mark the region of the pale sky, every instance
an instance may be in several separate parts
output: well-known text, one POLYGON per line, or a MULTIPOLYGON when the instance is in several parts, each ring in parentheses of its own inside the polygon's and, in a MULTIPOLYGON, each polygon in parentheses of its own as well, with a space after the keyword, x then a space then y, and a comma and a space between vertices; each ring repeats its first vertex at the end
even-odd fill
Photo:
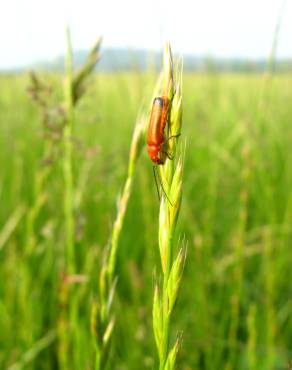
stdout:
MULTIPOLYGON (((0 69, 28 65, 37 61, 51 59, 63 53, 64 49, 64 29, 67 21, 71 26, 74 49, 87 49, 95 40, 98 35, 103 35, 103 47, 117 46, 122 47, 159 49, 165 40, 170 40, 174 52, 187 52, 199 56, 211 55, 215 57, 234 57, 259 58, 268 56, 271 49, 275 27, 284 0, 118 0, 2 0, 0 11, 0 69)), ((292 57, 292 0, 287 0, 283 12, 277 52, 277 57, 292 57)))

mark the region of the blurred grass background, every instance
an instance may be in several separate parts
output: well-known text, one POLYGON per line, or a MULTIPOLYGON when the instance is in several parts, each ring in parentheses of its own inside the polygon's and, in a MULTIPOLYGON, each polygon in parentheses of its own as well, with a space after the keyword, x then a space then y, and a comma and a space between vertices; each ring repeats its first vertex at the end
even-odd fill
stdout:
MULTIPOLYGON (((178 232, 188 240, 188 255, 180 297, 173 320, 178 330, 183 330, 183 342, 178 361, 178 369, 284 369, 292 357, 292 287, 291 283, 292 201, 292 138, 291 119, 292 77, 288 74, 185 74, 183 86, 183 138, 187 139, 184 180, 184 195, 178 232)), ((64 249, 63 178, 61 164, 62 148, 54 143, 54 160, 48 165, 42 160, 49 141, 44 139, 41 112, 27 94, 28 79, 26 75, 0 76, 0 205, 0 369, 58 369, 57 353, 58 349, 57 330, 63 308, 60 302, 64 249), (32 249, 28 252, 28 226, 40 195, 38 183, 42 190, 34 224, 32 249), (41 175, 46 165, 50 170, 42 183, 41 175)), ((103 251, 108 241, 116 210, 116 200, 126 175, 128 153, 133 129, 141 104, 150 100, 156 78, 154 73, 131 72, 95 75, 86 94, 76 109, 74 132, 74 169, 77 272, 88 277, 88 282, 73 285, 79 306, 72 344, 71 369, 93 369, 94 348, 90 330, 90 305, 97 291, 99 269, 103 251)), ((118 285, 115 305, 116 323, 110 369, 153 369, 157 363, 152 327, 153 272, 159 261, 157 242, 158 202, 151 164, 145 148, 137 168, 133 193, 131 197, 121 238, 118 259, 118 285)), ((54 87, 53 99, 59 100, 62 93, 59 75, 45 75, 44 79, 54 87)))

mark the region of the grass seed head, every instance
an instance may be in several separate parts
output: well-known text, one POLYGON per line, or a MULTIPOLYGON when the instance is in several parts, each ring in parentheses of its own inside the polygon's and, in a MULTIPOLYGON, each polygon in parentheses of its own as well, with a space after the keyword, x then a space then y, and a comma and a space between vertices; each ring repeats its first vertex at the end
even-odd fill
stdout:
POLYGON ((175 367, 176 359, 179 348, 180 342, 179 344, 179 339, 177 339, 173 347, 169 353, 167 359, 164 369, 165 370, 173 370, 175 367))
POLYGON ((159 354, 160 359, 162 355, 161 342, 163 335, 163 331, 162 322, 163 324, 162 315, 161 299, 160 297, 158 285, 156 285, 154 291, 153 312, 152 311, 153 317, 153 325, 154 335, 159 354))
POLYGON ((185 248, 182 247, 179 251, 179 252, 172 266, 169 278, 168 280, 167 289, 169 304, 169 315, 171 314, 174 307, 177 299, 184 267, 184 263, 186 254, 185 252, 185 248))
POLYGON ((174 95, 172 103, 171 115, 170 116, 170 136, 176 136, 180 134, 182 122, 182 95, 180 83, 178 83, 174 95))
POLYGON ((164 48, 163 61, 163 86, 164 96, 167 96, 170 101, 172 100, 173 96, 173 62, 171 48, 169 43, 166 43, 164 48))

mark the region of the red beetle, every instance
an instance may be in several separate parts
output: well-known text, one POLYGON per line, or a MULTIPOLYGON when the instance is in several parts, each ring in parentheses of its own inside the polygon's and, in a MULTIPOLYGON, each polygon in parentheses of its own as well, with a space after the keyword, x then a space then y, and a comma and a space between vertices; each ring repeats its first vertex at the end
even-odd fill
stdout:
POLYGON ((148 129, 147 138, 148 151, 150 158, 154 164, 158 165, 160 164, 164 164, 165 160, 165 154, 164 150, 165 139, 164 132, 167 121, 168 114, 169 108, 169 101, 167 97, 156 97, 153 102, 149 125, 148 129))

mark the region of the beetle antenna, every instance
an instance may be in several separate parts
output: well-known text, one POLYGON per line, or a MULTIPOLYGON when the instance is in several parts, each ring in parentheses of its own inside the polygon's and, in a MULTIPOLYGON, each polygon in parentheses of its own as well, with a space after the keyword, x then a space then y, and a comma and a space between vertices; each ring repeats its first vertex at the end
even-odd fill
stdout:
POLYGON ((158 171, 158 176, 161 188, 163 193, 168 201, 173 208, 173 203, 171 201, 164 188, 163 185, 162 181, 161 176, 159 173, 158 171))
POLYGON ((155 170, 156 166, 154 164, 153 168, 153 172, 156 186, 157 193, 159 201, 160 201, 160 196, 158 184, 156 172, 155 170))

